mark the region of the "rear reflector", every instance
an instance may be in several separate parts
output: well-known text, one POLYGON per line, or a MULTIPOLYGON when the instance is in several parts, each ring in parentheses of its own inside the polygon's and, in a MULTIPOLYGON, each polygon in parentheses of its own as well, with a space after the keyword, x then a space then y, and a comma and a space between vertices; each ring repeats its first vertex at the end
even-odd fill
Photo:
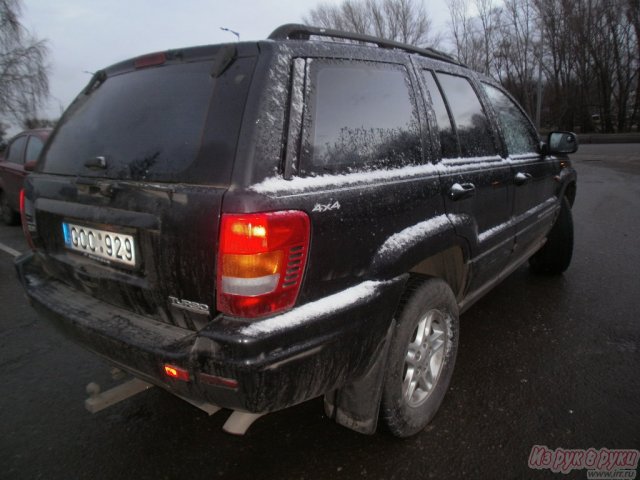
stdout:
POLYGON ((238 383, 236 380, 218 376, 201 373, 199 376, 200 381, 207 384, 233 389, 238 389, 238 383))
POLYGON ((295 304, 303 276, 309 243, 309 217, 302 211, 283 211, 252 214, 223 214, 221 222, 217 286, 217 309, 224 313, 247 318, 253 318, 274 313, 291 307, 295 304))
POLYGON ((176 366, 169 364, 164 364, 164 371, 165 375, 171 378, 178 380, 185 381, 189 381, 189 372, 186 370, 176 366))

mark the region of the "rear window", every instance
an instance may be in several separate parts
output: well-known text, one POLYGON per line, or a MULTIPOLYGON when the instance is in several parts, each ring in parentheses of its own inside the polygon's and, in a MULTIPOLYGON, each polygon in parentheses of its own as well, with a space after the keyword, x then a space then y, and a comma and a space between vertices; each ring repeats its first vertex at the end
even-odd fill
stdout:
POLYGON ((207 153, 207 161, 223 162, 233 150, 228 144, 236 142, 242 108, 231 110, 228 103, 241 107, 239 96, 245 101, 249 75, 236 76, 243 62, 238 60, 221 78, 211 76, 213 61, 200 61, 138 70, 111 76, 87 95, 82 93, 66 113, 46 153, 42 172, 52 174, 77 175, 136 180, 175 181, 204 180, 196 174, 182 174, 197 160, 202 143, 220 151, 207 153), (105 158, 106 168, 90 168, 84 164, 99 164, 98 157, 105 158), (216 115, 216 119, 208 120, 209 110, 226 111, 224 115, 216 115))

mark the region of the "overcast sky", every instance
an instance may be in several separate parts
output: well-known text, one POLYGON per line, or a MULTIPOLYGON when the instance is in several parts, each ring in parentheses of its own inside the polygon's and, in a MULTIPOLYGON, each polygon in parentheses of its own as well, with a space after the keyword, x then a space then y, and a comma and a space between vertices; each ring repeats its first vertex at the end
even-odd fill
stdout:
MULTIPOLYGON (((240 32, 241 40, 265 39, 273 29, 282 24, 300 22, 303 15, 320 3, 340 3, 339 0, 232 0, 177 0, 25 0, 22 22, 32 33, 49 41, 51 70, 50 77, 51 100, 39 116, 56 119, 89 80, 92 72, 121 60, 150 52, 188 46, 234 41, 233 34, 219 30, 221 26, 240 32)), ((436 28, 443 28, 449 15, 443 0, 427 0, 426 6, 436 28)))

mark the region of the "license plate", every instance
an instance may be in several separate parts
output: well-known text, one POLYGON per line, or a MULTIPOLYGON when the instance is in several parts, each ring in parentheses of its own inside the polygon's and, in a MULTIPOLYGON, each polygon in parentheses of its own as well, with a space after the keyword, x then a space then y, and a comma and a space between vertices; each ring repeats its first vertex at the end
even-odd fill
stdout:
POLYGON ((62 224, 65 246, 71 250, 83 253, 90 257, 100 261, 116 262, 131 266, 136 266, 136 258, 135 254, 136 250, 134 237, 130 235, 112 232, 64 222, 62 224))

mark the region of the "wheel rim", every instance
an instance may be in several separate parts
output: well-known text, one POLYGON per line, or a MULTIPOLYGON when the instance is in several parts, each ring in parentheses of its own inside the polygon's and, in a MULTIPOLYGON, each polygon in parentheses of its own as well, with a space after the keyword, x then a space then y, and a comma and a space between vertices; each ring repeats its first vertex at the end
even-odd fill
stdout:
POLYGON ((429 310, 420 320, 409 343, 405 358, 404 369, 404 379, 402 389, 404 401, 411 407, 416 407, 424 403, 436 385, 444 363, 444 355, 446 351, 446 346, 449 341, 447 331, 446 316, 438 310, 429 310))

